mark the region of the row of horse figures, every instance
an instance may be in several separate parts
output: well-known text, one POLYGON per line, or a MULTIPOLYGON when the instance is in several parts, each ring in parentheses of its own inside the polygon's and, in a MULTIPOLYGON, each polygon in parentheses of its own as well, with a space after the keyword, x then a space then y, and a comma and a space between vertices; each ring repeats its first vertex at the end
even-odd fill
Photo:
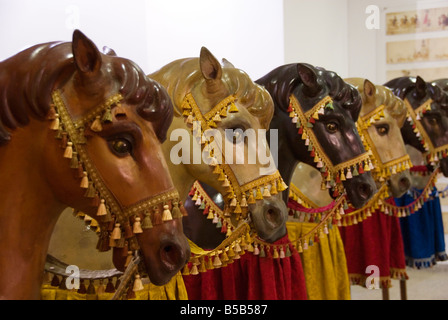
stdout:
MULTIPOLYGON (((393 197, 400 197, 413 186, 409 170, 412 165, 423 164, 448 176, 446 149, 448 140, 446 79, 427 83, 421 78, 399 77, 381 86, 360 78, 343 79, 334 72, 304 63, 282 65, 256 81, 224 59, 222 64, 204 47, 198 57, 173 61, 148 76, 132 61, 119 57, 109 48, 99 51, 94 43, 77 29, 71 42, 55 42, 36 45, 0 63, 0 169, 3 174, 0 186, 0 238, 4 244, 0 262, 0 297, 4 299, 40 299, 50 238, 61 212, 68 207, 97 224, 98 251, 112 251, 115 274, 121 279, 113 298, 119 298, 132 289, 131 280, 147 278, 156 286, 163 286, 183 270, 189 298, 278 298, 307 299, 300 252, 310 244, 310 238, 292 241, 288 226, 290 212, 288 195, 294 180, 306 195, 318 201, 317 190, 337 209, 319 219, 328 227, 329 222, 338 223, 348 206, 355 210, 363 208, 385 187, 393 197), (289 272, 281 280, 289 283, 273 296, 265 295, 266 287, 250 275, 254 264, 265 272, 289 272), (193 152, 184 149, 176 154, 187 161, 175 164, 171 160, 179 142, 171 138, 178 128, 190 133, 191 147, 199 149, 208 161, 193 161, 193 152), (250 155, 256 153, 270 156, 274 145, 278 156, 276 167, 260 161, 248 162, 250 155), (265 255, 287 257, 289 265, 280 267, 254 261, 265 255), (226 297, 219 283, 204 275, 212 268, 221 282, 232 282, 233 294, 226 297), (238 134, 249 129, 270 131, 258 143, 238 134), (205 132, 220 132, 234 151, 229 158, 218 138, 205 136, 205 132), (317 171, 319 179, 309 179, 309 173, 300 172, 299 163, 308 165, 317 171), (417 160, 410 159, 405 145, 414 147, 417 160), (225 136, 226 129, 233 129, 234 136, 225 136), (196 269, 201 269, 201 285, 198 280, 196 269)), ((101 273, 90 272, 84 279, 101 279, 101 273)))

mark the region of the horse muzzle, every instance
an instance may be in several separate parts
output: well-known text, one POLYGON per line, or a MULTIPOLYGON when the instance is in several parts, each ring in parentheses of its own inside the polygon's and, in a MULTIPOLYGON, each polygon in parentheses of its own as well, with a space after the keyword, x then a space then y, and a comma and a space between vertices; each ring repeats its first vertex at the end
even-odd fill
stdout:
POLYGON ((249 207, 251 213, 251 217, 257 233, 260 238, 268 242, 273 242, 284 236, 286 233, 286 225, 285 225, 288 215, 288 211, 284 201, 282 200, 281 193, 261 200, 257 200, 256 204, 251 204, 249 207))
POLYGON ((372 176, 370 173, 365 173, 360 175, 344 181, 344 186, 346 190, 348 198, 352 204, 356 209, 363 207, 377 191, 376 185, 372 176))
POLYGON ((398 198, 402 196, 408 191, 411 186, 411 178, 409 170, 405 170, 397 174, 392 175, 389 181, 389 188, 393 197, 398 198))

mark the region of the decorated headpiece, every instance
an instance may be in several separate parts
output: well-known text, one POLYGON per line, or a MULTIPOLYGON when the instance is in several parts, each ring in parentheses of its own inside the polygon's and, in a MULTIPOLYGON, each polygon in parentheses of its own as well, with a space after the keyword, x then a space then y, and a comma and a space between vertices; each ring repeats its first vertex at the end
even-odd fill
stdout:
POLYGON ((181 105, 183 115, 187 124, 191 126, 193 135, 201 146, 202 150, 209 153, 209 164, 213 169, 213 173, 226 189, 225 199, 227 207, 223 214, 228 217, 235 213, 237 222, 241 217, 246 218, 248 211, 248 205, 264 198, 269 197, 285 190, 287 187, 280 175, 278 171, 272 174, 262 176, 250 182, 240 185, 232 169, 226 162, 222 153, 218 155, 214 152, 217 146, 215 141, 211 139, 208 141, 202 133, 206 130, 216 128, 218 123, 230 113, 240 112, 235 104, 235 97, 232 95, 224 99, 204 115, 197 105, 192 94, 188 93, 185 97, 181 105))
POLYGON ((334 165, 322 148, 312 129, 315 122, 319 120, 319 116, 324 114, 326 109, 333 109, 333 101, 330 96, 326 96, 309 110, 305 112, 302 108, 296 97, 292 94, 287 112, 289 112, 289 116, 295 125, 302 140, 304 140, 310 154, 316 164, 316 167, 320 169, 322 176, 322 189, 329 188, 333 189, 333 196, 335 197, 342 193, 338 188, 342 188, 341 182, 373 169, 373 165, 369 153, 365 152, 354 158, 338 164, 334 165))
POLYGON ((402 156, 385 162, 382 162, 381 158, 368 132, 369 127, 381 119, 385 117, 384 111, 385 107, 384 105, 380 105, 366 115, 359 117, 356 124, 366 151, 371 152, 372 156, 371 158, 374 165, 374 169, 372 172, 375 180, 382 182, 388 179, 392 175, 409 169, 412 167, 412 163, 408 154, 402 156))
MULTIPOLYGON (((122 109, 120 103, 123 98, 121 94, 116 94, 111 97, 78 120, 73 120, 66 107, 66 103, 61 92, 57 90, 52 93, 53 104, 48 117, 51 122, 50 129, 57 131, 56 138, 60 139, 63 150, 63 157, 66 158, 71 168, 77 171, 79 180, 79 185, 85 192, 84 196, 90 199, 92 206, 97 208, 97 217, 105 228, 100 230, 99 241, 97 247, 98 251, 107 251, 112 247, 122 248, 128 258, 126 264, 130 263, 134 251, 138 250, 139 246, 135 234, 144 232, 143 230, 173 219, 181 218, 186 212, 179 201, 178 192, 174 189, 164 192, 125 207, 120 204, 105 183, 89 157, 86 146, 86 133, 89 129, 94 132, 100 132, 104 124, 112 121, 112 108, 122 109)), ((88 217, 82 213, 77 213, 82 217, 88 217)))
POLYGON ((407 98, 404 101, 407 111, 407 120, 412 127, 414 132, 421 143, 425 151, 424 154, 424 158, 427 163, 437 163, 441 158, 447 158, 448 144, 437 147, 434 146, 428 134, 424 128, 421 122, 423 116, 426 112, 431 110, 431 107, 433 100, 430 98, 424 102, 418 107, 415 110, 407 98))

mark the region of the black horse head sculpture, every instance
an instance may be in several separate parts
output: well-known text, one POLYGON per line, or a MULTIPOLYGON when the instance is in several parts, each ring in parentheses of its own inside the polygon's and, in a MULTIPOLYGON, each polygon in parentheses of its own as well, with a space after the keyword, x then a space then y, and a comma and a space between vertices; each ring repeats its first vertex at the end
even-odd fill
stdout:
POLYGON ((393 79, 384 84, 393 90, 394 94, 404 100, 408 110, 408 118, 401 130, 405 144, 410 145, 420 151, 424 156, 428 164, 432 164, 439 163, 444 176, 448 176, 448 94, 442 90, 440 86, 435 83, 425 82, 420 76, 415 77, 401 77, 393 79))
MULTIPOLYGON (((323 175, 324 187, 333 188, 333 196, 337 195, 338 186, 342 183, 346 190, 349 199, 356 208, 362 207, 376 191, 374 180, 369 172, 364 172, 368 167, 368 157, 356 128, 356 123, 362 104, 362 100, 357 89, 344 81, 334 72, 302 63, 279 66, 255 82, 267 88, 274 101, 275 110, 273 119, 269 128, 278 130, 278 151, 279 157, 278 168, 285 182, 289 184, 297 163, 301 161, 320 169, 323 175)), ((272 141, 270 141, 272 151, 272 141)))

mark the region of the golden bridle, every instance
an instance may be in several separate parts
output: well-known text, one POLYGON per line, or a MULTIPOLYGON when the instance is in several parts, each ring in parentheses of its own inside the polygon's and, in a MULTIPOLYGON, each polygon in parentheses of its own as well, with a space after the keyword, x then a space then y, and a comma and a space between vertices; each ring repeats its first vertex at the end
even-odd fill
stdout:
MULTIPOLYGON (((124 99, 122 95, 118 93, 108 98, 105 102, 94 108, 84 116, 77 120, 72 118, 66 106, 67 105, 60 90, 52 92, 52 103, 47 119, 51 121, 50 129, 57 131, 56 138, 61 140, 61 146, 64 150, 63 156, 68 162, 71 168, 78 171, 79 187, 85 190, 84 196, 91 200, 92 206, 97 207, 97 216, 102 224, 98 230, 100 237, 96 248, 100 251, 108 251, 112 247, 121 248, 127 255, 125 267, 133 267, 132 273, 136 273, 136 267, 131 264, 139 261, 138 254, 139 245, 135 235, 172 219, 180 219, 186 212, 181 203, 176 188, 149 197, 129 206, 122 206, 118 200, 109 189, 89 157, 86 146, 87 140, 85 134, 86 129, 95 132, 101 132, 103 124, 112 122, 112 108, 121 108, 120 102, 124 99)), ((89 217, 85 214, 79 211, 76 215, 80 217, 89 217)))
POLYGON ((226 189, 226 194, 223 194, 226 200, 226 209, 224 213, 226 220, 229 234, 236 227, 231 222, 231 214, 233 214, 237 222, 247 218, 249 204, 253 204, 258 200, 274 195, 285 190, 287 186, 284 182, 278 170, 274 173, 269 175, 265 175, 247 183, 240 185, 232 169, 226 162, 222 152, 219 160, 214 152, 216 145, 212 138, 207 140, 202 133, 209 129, 217 128, 217 124, 230 113, 235 113, 240 112, 235 104, 236 99, 234 95, 230 95, 221 101, 209 111, 203 114, 199 108, 192 94, 188 93, 184 98, 181 107, 185 122, 191 127, 193 136, 202 147, 202 152, 208 152, 210 161, 209 164, 213 169, 213 173, 226 189))
POLYGON ((335 165, 326 154, 314 133, 313 128, 315 122, 319 120, 319 116, 325 113, 325 109, 333 109, 333 101, 330 96, 326 96, 317 103, 309 110, 304 112, 298 100, 293 93, 291 94, 289 106, 287 110, 293 124, 295 124, 301 139, 304 140, 310 154, 316 164, 316 167, 320 169, 322 176, 322 190, 333 186, 336 192, 332 196, 338 196, 343 189, 341 182, 368 171, 372 170, 373 166, 370 154, 365 152, 353 158, 335 165), (338 188, 342 189, 338 193, 338 188))
POLYGON ((414 110, 411 104, 407 98, 405 98, 404 102, 407 109, 407 120, 412 127, 414 132, 421 143, 425 151, 423 154, 424 160, 428 163, 437 163, 441 159, 447 157, 448 148, 448 144, 443 145, 439 147, 435 147, 432 142, 428 134, 424 128, 421 122, 423 116, 426 112, 431 110, 431 105, 433 100, 430 98, 424 102, 418 107, 414 110))
POLYGON ((374 169, 371 173, 376 181, 383 182, 388 179, 392 175, 403 171, 408 170, 413 166, 409 155, 407 154, 391 160, 383 162, 371 137, 368 131, 369 127, 381 119, 385 117, 384 110, 387 106, 383 105, 378 106, 373 110, 365 115, 359 117, 356 123, 357 128, 364 146, 367 151, 372 153, 372 161, 374 165, 374 169))

